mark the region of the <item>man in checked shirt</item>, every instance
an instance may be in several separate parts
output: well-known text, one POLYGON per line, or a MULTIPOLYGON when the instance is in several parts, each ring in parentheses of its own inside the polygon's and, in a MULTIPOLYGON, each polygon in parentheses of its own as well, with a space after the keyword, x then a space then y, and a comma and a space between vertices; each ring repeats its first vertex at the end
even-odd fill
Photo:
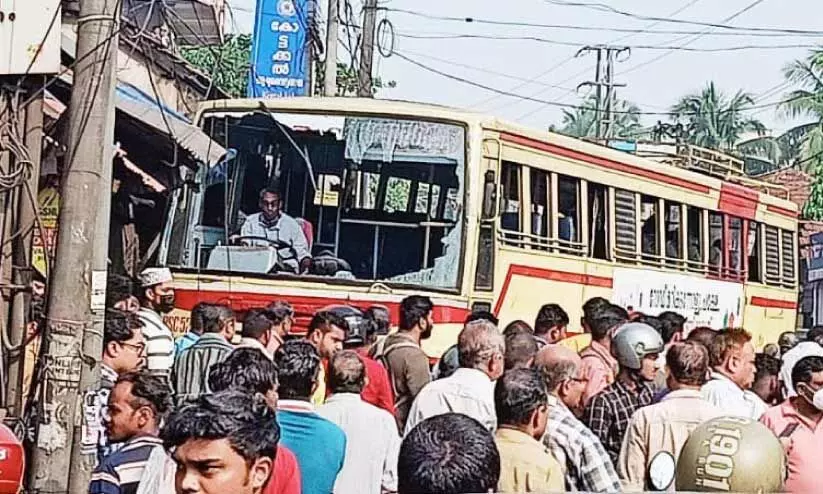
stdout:
POLYGON ((642 323, 628 323, 618 328, 612 340, 611 351, 619 363, 619 371, 615 382, 592 399, 584 414, 583 420, 600 440, 611 458, 613 464, 617 464, 622 443, 633 413, 638 409, 652 404, 654 396, 652 384, 659 369, 657 359, 664 347, 661 336, 652 327, 642 323))
POLYGON ((534 368, 541 370, 549 395, 548 399, 549 407, 548 427, 542 440, 563 468, 567 491, 610 493, 620 492, 621 487, 619 479, 612 462, 599 440, 574 414, 581 413, 581 404, 583 392, 586 385, 586 377, 582 370, 581 357, 574 351, 561 345, 546 345, 535 357, 534 368))

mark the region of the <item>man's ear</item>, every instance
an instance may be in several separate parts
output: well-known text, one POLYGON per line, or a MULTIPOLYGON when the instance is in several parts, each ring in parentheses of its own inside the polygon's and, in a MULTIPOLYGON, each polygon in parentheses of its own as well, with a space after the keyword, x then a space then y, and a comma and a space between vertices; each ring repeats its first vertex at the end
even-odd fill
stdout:
POLYGON ((249 482, 253 492, 258 492, 262 490, 273 475, 273 463, 271 458, 265 457, 260 457, 254 462, 249 471, 249 482))

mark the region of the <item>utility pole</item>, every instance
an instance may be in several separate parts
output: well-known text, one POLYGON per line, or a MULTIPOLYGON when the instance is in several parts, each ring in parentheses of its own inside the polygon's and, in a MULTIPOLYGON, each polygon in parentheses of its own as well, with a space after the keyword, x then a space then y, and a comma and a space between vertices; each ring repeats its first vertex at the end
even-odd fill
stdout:
POLYGON ((337 52, 339 29, 339 0, 329 0, 328 5, 328 14, 326 38, 326 51, 324 77, 324 96, 329 97, 334 97, 337 93, 337 52))
POLYGON ((597 62, 595 70, 595 80, 581 83, 578 88, 585 86, 594 86, 596 91, 596 107, 595 111, 596 135, 597 139, 607 139, 612 138, 614 117, 614 88, 619 87, 625 87, 625 84, 618 84, 614 82, 614 63, 619 55, 623 53, 630 53, 630 48, 623 46, 601 45, 584 46, 576 55, 577 57, 590 52, 595 52, 597 56, 597 62), (605 91, 605 100, 603 97, 605 91))
POLYGON ((118 49, 118 0, 80 0, 78 21, 77 46, 69 114, 69 132, 67 162, 61 189, 61 206, 55 262, 50 284, 46 339, 46 372, 43 384, 43 417, 38 423, 36 444, 32 457, 31 489, 36 492, 81 494, 86 492, 96 450, 96 443, 84 433, 88 418, 100 413, 85 404, 84 395, 96 389, 99 379, 99 364, 102 348, 101 316, 104 310, 106 273, 103 237, 108 238, 108 217, 110 209, 115 112, 116 60, 118 49))
POLYGON ((364 16, 359 69, 358 74, 358 86, 359 84, 358 96, 363 97, 373 97, 372 71, 375 43, 375 36, 377 9, 377 0, 364 0, 363 8, 364 16))

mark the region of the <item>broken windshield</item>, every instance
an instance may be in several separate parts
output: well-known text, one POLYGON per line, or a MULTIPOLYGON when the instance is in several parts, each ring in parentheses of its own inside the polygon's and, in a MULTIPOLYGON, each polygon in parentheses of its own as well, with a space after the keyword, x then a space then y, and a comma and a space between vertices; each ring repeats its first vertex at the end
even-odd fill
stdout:
POLYGON ((408 119, 275 113, 262 109, 255 112, 208 114, 202 123, 205 131, 228 151, 221 161, 200 171, 198 183, 185 202, 188 222, 176 221, 169 248, 169 264, 206 270, 343 279, 404 284, 455 290, 460 279, 466 131, 461 125, 408 119))

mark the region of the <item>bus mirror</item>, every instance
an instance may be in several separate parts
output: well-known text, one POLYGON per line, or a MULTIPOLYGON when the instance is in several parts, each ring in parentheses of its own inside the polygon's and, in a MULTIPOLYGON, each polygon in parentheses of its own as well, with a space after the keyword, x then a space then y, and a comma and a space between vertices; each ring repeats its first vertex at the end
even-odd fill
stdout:
POLYGON ((492 220, 496 215, 496 205, 497 201, 496 178, 494 170, 486 170, 484 177, 484 189, 483 194, 482 217, 483 220, 492 220))

